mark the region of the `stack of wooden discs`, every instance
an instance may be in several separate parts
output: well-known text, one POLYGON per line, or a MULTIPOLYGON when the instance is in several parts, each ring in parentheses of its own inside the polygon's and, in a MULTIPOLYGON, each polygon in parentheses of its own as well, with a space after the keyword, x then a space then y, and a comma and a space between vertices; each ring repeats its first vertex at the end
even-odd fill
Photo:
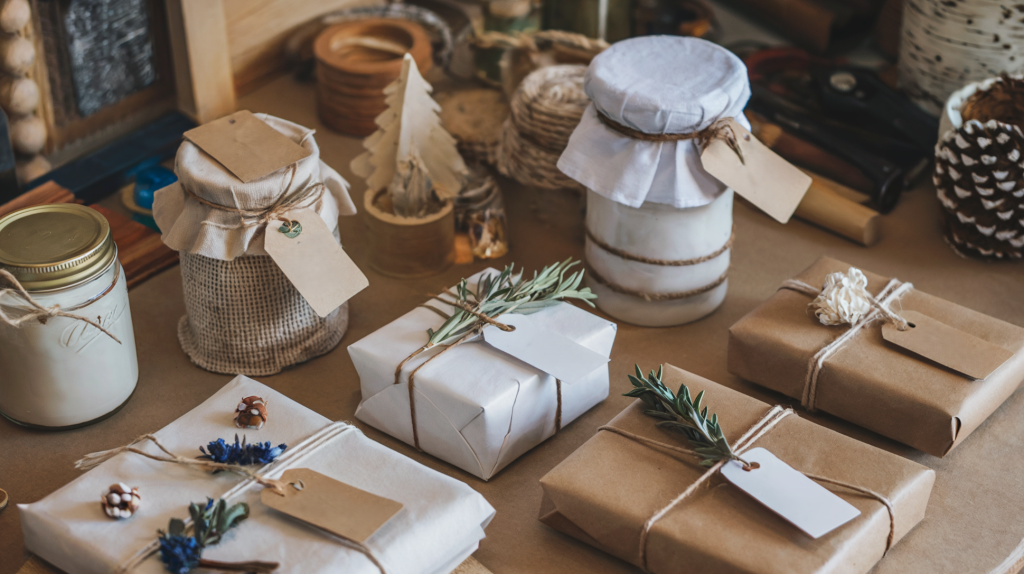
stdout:
POLYGON ((370 135, 377 129, 374 119, 386 109, 384 89, 400 75, 404 53, 410 53, 422 73, 426 73, 432 65, 432 49, 428 35, 420 25, 409 21, 389 19, 369 19, 342 23, 329 27, 318 36, 313 49, 317 60, 318 106, 321 121, 329 127, 345 134, 363 137, 370 135))

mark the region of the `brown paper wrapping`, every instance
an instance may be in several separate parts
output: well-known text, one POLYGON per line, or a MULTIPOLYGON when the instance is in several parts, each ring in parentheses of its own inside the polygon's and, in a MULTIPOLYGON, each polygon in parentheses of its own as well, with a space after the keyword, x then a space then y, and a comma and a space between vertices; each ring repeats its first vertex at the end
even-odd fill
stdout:
MULTIPOLYGON (((840 573, 849 574, 868 572, 883 555, 891 525, 888 512, 880 501, 836 487, 828 488, 862 511, 859 517, 815 541, 718 475, 662 518, 650 531, 647 548, 649 572, 658 574, 758 572, 762 574, 840 573)), ((639 542, 643 523, 707 471, 686 455, 650 448, 613 432, 601 431, 540 480, 544 493, 540 520, 552 527, 629 562, 639 566, 639 542)), ((894 545, 923 519, 936 474, 932 470, 790 414, 756 443, 798 470, 870 489, 888 498, 895 507, 894 545)), ((674 391, 684 382, 694 395, 705 389, 704 404, 717 414, 731 445, 770 409, 769 405, 691 373, 667 365, 663 382, 674 391)), ((612 420, 608 425, 665 443, 687 446, 682 435, 655 427, 655 419, 643 414, 644 404, 638 400, 612 420)))
MULTIPOLYGON (((936 456, 944 456, 986 420, 1018 387, 1024 376, 1024 329, 913 289, 891 308, 918 311, 945 324, 1014 352, 1014 356, 984 380, 974 381, 883 340, 880 321, 866 327, 823 364, 817 383, 815 408, 936 456)), ((792 397, 801 398, 810 358, 850 326, 823 326, 808 307, 811 296, 788 289, 780 289, 768 300, 730 328, 728 364, 729 372, 792 397)), ((851 265, 829 258, 823 258, 794 278, 816 287, 823 285, 828 273, 848 271, 851 265)), ((871 294, 878 294, 891 279, 865 271, 871 294)), ((902 281, 912 281, 912 277, 897 277, 902 281)))

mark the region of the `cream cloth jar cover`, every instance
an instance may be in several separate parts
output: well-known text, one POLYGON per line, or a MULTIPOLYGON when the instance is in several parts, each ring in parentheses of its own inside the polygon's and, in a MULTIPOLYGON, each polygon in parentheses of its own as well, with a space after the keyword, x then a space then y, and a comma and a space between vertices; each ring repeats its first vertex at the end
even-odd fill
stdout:
POLYGON ((254 115, 310 152, 307 158, 246 184, 186 138, 177 152, 175 169, 180 181, 155 193, 154 218, 162 231, 163 242, 180 253, 186 312, 179 324, 179 342, 192 361, 207 370, 229 374, 268 375, 328 352, 338 344, 348 327, 348 303, 344 304, 323 319, 316 314, 264 249, 266 223, 255 224, 242 214, 206 205, 190 197, 183 187, 204 201, 231 209, 258 211, 269 208, 279 197, 323 184, 323 192, 312 207, 338 238, 338 215, 353 215, 357 211, 348 194, 348 183, 333 169, 321 161, 313 130, 266 114, 254 115))
POLYGON ((742 112, 751 94, 745 66, 734 54, 714 44, 695 38, 653 36, 621 41, 592 60, 584 85, 592 101, 557 165, 563 172, 588 188, 587 229, 588 284, 599 295, 596 305, 618 319, 645 326, 669 326, 697 320, 715 310, 725 298, 732 234, 732 191, 704 170, 700 158, 701 148, 697 138, 656 141, 634 139, 607 125, 598 114, 621 126, 653 136, 700 133, 720 119, 731 117, 745 127, 750 127, 742 112))

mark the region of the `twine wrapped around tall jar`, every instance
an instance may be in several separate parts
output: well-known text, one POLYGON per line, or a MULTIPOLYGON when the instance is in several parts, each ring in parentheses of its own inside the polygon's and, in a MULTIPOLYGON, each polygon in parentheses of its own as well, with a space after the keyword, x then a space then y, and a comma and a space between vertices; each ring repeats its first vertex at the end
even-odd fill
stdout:
POLYGON ((296 207, 312 207, 338 238, 338 215, 352 215, 357 211, 349 196, 347 181, 321 160, 312 130, 263 113, 255 116, 312 153, 307 158, 246 184, 186 138, 177 152, 175 169, 180 181, 157 192, 154 203, 154 217, 163 234, 163 242, 179 252, 186 311, 178 326, 179 342, 192 361, 200 367, 217 373, 265 376, 326 353, 338 344, 348 327, 348 303, 322 318, 313 310, 264 249, 264 237, 270 213, 284 201, 296 202, 296 207))

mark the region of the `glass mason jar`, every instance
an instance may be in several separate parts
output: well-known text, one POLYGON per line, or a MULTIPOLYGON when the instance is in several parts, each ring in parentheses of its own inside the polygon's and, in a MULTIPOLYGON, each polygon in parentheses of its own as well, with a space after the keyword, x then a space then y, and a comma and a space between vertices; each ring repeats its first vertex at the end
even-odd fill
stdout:
POLYGON ((125 274, 119 262, 108 222, 98 211, 74 204, 52 204, 25 208, 0 218, 0 269, 11 274, 38 306, 89 319, 116 337, 118 341, 86 321, 66 316, 47 316, 27 301, 6 277, 0 276, 0 288, 9 289, 0 299, 0 310, 9 320, 0 319, 0 414, 24 426, 59 429, 83 426, 103 419, 120 409, 134 392, 138 378, 138 366, 125 274), (16 326, 11 323, 32 314, 40 315, 16 326))

